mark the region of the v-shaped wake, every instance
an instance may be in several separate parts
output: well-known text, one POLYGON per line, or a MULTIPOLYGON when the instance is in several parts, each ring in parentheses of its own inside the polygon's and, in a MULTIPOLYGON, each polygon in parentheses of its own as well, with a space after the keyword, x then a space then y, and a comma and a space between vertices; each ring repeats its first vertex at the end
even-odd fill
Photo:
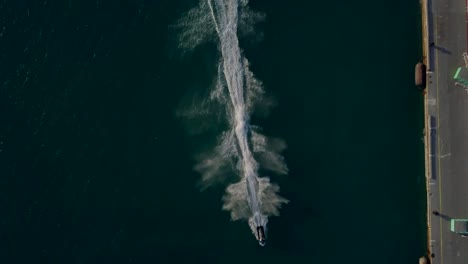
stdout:
POLYGON ((238 39, 239 23, 249 15, 253 14, 247 7, 247 1, 229 0, 202 0, 199 7, 189 12, 187 18, 180 20, 182 25, 188 27, 189 22, 192 27, 203 26, 208 30, 202 31, 198 28, 190 28, 181 34, 181 46, 189 47, 195 43, 201 43, 202 35, 210 36, 210 27, 218 41, 221 54, 221 59, 218 71, 217 85, 211 94, 209 100, 217 100, 225 108, 229 126, 228 130, 221 136, 219 144, 209 159, 203 159, 197 167, 202 174, 204 180, 217 176, 223 162, 232 161, 236 164, 234 170, 238 172, 240 177, 238 182, 227 186, 223 209, 230 211, 233 220, 242 219, 248 219, 249 225, 260 244, 265 245, 268 216, 279 214, 278 210, 283 202, 287 204, 287 200, 277 195, 279 188, 270 182, 268 177, 259 177, 259 167, 281 174, 287 174, 287 168, 279 153, 285 148, 285 144, 279 139, 271 140, 262 135, 250 125, 250 113, 253 109, 255 104, 261 104, 263 92, 260 82, 254 78, 248 67, 248 62, 242 55, 238 39), (260 159, 260 163, 256 161, 256 157, 260 159))

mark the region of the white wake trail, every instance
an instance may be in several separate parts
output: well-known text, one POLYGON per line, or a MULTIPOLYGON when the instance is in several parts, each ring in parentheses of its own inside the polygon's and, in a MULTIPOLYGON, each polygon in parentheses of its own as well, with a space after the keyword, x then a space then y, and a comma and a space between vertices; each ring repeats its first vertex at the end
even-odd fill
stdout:
POLYGON ((249 69, 247 60, 242 56, 238 37, 239 25, 243 26, 244 31, 249 32, 253 30, 252 22, 259 20, 264 16, 252 12, 247 6, 248 0, 201 0, 200 5, 189 11, 185 17, 180 20, 178 26, 186 29, 180 35, 180 47, 189 50, 209 40, 217 40, 221 53, 221 59, 215 88, 211 91, 210 96, 203 100, 201 106, 182 113, 184 117, 193 118, 211 111, 204 108, 215 103, 225 110, 229 127, 221 136, 218 144, 212 153, 203 155, 195 169, 203 174, 202 181, 207 184, 219 181, 231 165, 235 164, 234 172, 241 177, 234 183, 229 185, 223 198, 224 202, 223 209, 230 211, 232 220, 244 219, 248 220, 251 230, 262 246, 266 237, 268 217, 279 215, 279 209, 287 200, 278 195, 279 187, 271 182, 268 177, 259 177, 259 171, 260 167, 278 174, 287 174, 288 169, 282 157, 279 153, 285 149, 285 143, 279 139, 270 139, 259 133, 259 128, 250 125, 250 115, 255 107, 270 106, 273 102, 265 99, 261 82, 254 78, 253 73, 249 69))
POLYGON ((254 224, 256 228, 261 226, 266 229, 267 217, 261 214, 259 200, 259 186, 257 170, 258 166, 249 148, 248 141, 249 119, 246 110, 246 106, 244 96, 245 76, 237 33, 238 13, 239 5, 237 0, 224 1, 220 0, 209 0, 208 2, 217 32, 219 37, 223 61, 223 70, 234 112, 234 119, 235 133, 241 154, 241 172, 245 181, 248 194, 248 202, 252 215, 250 222, 254 224))

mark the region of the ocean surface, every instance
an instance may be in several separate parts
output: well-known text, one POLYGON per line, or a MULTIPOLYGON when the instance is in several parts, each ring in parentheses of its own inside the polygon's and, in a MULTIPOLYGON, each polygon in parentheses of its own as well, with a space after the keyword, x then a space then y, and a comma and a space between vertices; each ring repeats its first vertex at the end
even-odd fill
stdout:
POLYGON ((219 184, 201 191, 199 173, 194 170, 196 153, 216 140, 211 133, 192 135, 187 125, 177 114, 181 104, 192 93, 212 85, 220 57, 216 42, 207 43, 190 53, 179 48, 177 20, 198 2, 194 0, 110 0, 106 1, 76 0, 61 1, 1 0, 0 9, 0 263, 310 263, 411 264, 426 252, 426 233, 423 131, 423 96, 414 86, 414 66, 422 57, 419 1, 396 0, 332 1, 294 1, 250 0, 249 7, 265 14, 265 20, 256 25, 255 34, 240 39, 240 46, 256 78, 262 82, 264 91, 276 100, 276 106, 267 117, 252 116, 251 124, 261 126, 263 134, 283 139, 288 146, 283 155, 289 169, 288 175, 271 175, 270 179, 280 187, 279 194, 290 201, 280 209, 280 217, 269 217, 267 245, 260 247, 245 221, 231 221, 229 212, 222 210, 225 185, 219 184))

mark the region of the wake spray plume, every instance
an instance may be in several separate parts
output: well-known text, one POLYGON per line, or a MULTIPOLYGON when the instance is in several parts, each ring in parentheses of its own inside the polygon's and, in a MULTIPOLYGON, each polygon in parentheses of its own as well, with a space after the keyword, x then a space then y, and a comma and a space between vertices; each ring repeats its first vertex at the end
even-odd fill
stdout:
POLYGON ((224 110, 224 118, 227 124, 227 129, 220 135, 217 146, 211 152, 201 155, 195 169, 202 174, 202 182, 205 186, 223 179, 223 175, 230 169, 237 175, 236 182, 227 186, 226 193, 223 198, 224 203, 223 209, 230 212, 232 220, 247 220, 252 231, 261 245, 265 245, 268 217, 279 215, 279 209, 287 200, 278 195, 279 187, 271 182, 267 176, 259 177, 259 168, 279 174, 287 174, 288 170, 280 153, 286 148, 286 144, 280 139, 270 139, 260 133, 261 129, 250 124, 250 116, 255 108, 267 108, 273 104, 271 100, 266 99, 261 82, 257 80, 249 69, 248 61, 242 56, 238 36, 249 36, 253 30, 253 23, 264 18, 262 14, 256 13, 248 9, 248 0, 201 0, 199 6, 191 10, 182 18, 178 22, 176 26, 182 29, 179 38, 179 46, 185 51, 191 50, 197 46, 208 41, 217 41, 221 56, 214 88, 207 97, 202 99, 202 103, 179 112, 184 117, 191 118, 209 113, 210 107, 219 106, 224 110))

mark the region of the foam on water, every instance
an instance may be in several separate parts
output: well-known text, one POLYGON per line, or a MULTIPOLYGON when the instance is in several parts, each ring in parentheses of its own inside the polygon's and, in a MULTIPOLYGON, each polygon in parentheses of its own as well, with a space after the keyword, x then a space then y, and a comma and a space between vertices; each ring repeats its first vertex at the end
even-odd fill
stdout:
POLYGON ((216 83, 209 96, 203 99, 203 103, 184 113, 187 118, 204 112, 202 108, 210 102, 217 102, 224 110, 228 122, 228 128, 219 138, 219 143, 212 152, 203 155, 195 169, 201 173, 203 182, 209 184, 219 179, 229 166, 238 175, 237 182, 227 186, 224 201, 223 209, 230 212, 232 220, 244 219, 248 221, 253 233, 257 235, 256 227, 263 226, 266 234, 266 226, 269 216, 279 215, 280 206, 288 201, 278 195, 279 187, 271 182, 267 176, 260 177, 259 172, 260 167, 278 174, 287 174, 288 170, 280 153, 286 146, 282 140, 276 139, 270 139, 260 133, 260 128, 252 126, 250 122, 250 116, 256 107, 262 107, 272 105, 270 100, 265 100, 261 82, 257 80, 249 69, 247 59, 243 57, 239 44, 238 34, 243 31, 247 33, 253 31, 253 24, 256 20, 263 19, 263 15, 251 11, 247 6, 248 0, 202 0, 199 6, 189 11, 186 16, 179 20, 178 26, 183 28, 180 35, 180 47, 187 51, 206 41, 217 40, 221 56, 216 83))

